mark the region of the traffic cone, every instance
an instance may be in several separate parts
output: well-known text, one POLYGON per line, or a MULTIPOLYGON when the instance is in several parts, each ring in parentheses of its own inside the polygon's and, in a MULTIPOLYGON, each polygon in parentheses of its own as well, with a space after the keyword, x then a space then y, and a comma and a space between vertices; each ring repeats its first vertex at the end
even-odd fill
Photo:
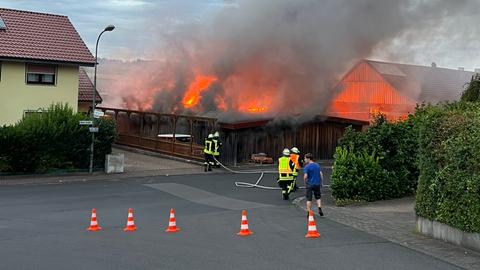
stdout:
POLYGON ((317 230, 315 221, 313 215, 313 213, 310 209, 308 219, 308 230, 306 235, 304 236, 307 238, 316 238, 320 237, 320 233, 317 230))
POLYGON ((242 211, 241 227, 239 233, 236 234, 242 236, 247 236, 253 234, 253 232, 249 230, 247 217, 247 213, 246 210, 242 210, 242 211))
POLYGON ((124 231, 134 231, 138 229, 134 223, 133 212, 132 208, 129 208, 128 213, 127 225, 126 226, 124 229, 124 231))
POLYGON ((92 210, 91 216, 91 220, 89 228, 86 229, 89 231, 96 231, 101 230, 101 228, 98 224, 96 214, 96 210, 94 207, 92 210))
POLYGON ((174 211, 174 209, 171 209, 170 211, 169 224, 168 228, 164 231, 169 232, 173 232, 180 231, 180 227, 179 229, 176 225, 176 221, 174 211))

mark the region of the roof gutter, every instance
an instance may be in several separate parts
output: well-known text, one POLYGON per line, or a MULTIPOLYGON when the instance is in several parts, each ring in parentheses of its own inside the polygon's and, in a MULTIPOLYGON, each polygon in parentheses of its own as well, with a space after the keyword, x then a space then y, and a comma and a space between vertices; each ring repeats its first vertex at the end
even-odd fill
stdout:
POLYGON ((0 56, 0 61, 21 62, 25 62, 39 64, 59 64, 64 65, 81 66, 94 67, 94 61, 92 62, 83 62, 71 61, 53 60, 37 59, 31 58, 11 57, 0 56))

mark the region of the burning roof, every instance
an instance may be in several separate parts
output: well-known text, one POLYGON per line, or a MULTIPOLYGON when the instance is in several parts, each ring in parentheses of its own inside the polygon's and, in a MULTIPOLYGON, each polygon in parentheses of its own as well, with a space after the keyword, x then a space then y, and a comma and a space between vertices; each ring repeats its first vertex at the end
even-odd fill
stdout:
MULTIPOLYGON (((111 100, 104 100, 108 106, 157 111, 166 113, 195 114, 236 121, 247 119, 275 118, 286 115, 321 115, 331 102, 335 93, 331 88, 352 64, 359 60, 370 56, 378 49, 407 33, 411 37, 440 24, 447 18, 451 19, 465 10, 465 6, 445 0, 432 1, 362 0, 328 0, 324 1, 306 0, 264 0, 243 0, 224 7, 198 24, 180 24, 166 33, 159 31, 162 44, 152 44, 148 51, 155 51, 158 62, 139 62, 123 72, 110 71, 118 76, 111 84, 100 86, 111 100)), ((380 63, 371 63, 386 77, 390 77, 391 84, 409 89, 411 79, 418 71, 401 66, 391 66, 380 63)))

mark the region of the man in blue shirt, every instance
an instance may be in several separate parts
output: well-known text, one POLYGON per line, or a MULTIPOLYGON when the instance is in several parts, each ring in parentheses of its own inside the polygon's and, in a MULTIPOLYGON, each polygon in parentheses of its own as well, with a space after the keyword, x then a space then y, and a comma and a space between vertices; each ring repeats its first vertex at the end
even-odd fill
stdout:
POLYGON ((323 174, 319 164, 314 162, 312 153, 307 153, 304 158, 306 166, 304 168, 304 179, 306 187, 307 210, 310 211, 312 204, 312 192, 317 202, 319 214, 320 216, 324 216, 321 207, 321 190, 320 190, 323 178, 323 174))

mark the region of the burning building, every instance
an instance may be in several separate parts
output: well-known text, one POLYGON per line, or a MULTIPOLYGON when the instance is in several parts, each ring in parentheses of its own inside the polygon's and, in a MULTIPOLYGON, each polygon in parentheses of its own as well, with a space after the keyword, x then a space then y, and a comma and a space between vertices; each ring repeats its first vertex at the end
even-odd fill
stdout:
MULTIPOLYGON (((190 111, 189 115, 170 114, 151 111, 119 110, 113 109, 119 126, 119 143, 180 156, 201 159, 203 154, 202 149, 203 139, 211 132, 218 129, 222 135, 223 146, 222 163, 234 165, 248 161, 253 153, 264 153, 268 156, 275 157, 286 147, 298 147, 304 153, 309 152, 319 159, 332 159, 339 139, 343 136, 346 127, 351 126, 356 130, 360 130, 367 126, 375 114, 383 113, 391 120, 402 119, 414 111, 416 105, 423 102, 433 103, 458 99, 464 86, 475 73, 460 70, 382 62, 367 60, 361 60, 333 86, 331 98, 320 114, 320 108, 314 108, 299 114, 279 114, 272 118, 267 110, 271 108, 256 102, 252 103, 241 100, 236 104, 248 104, 235 108, 246 111, 241 112, 229 110, 225 108, 209 113, 209 117, 202 116, 190 111)), ((180 101, 186 108, 194 108, 199 105, 202 97, 201 93, 216 85, 217 79, 213 77, 199 76, 188 85, 184 95, 180 101)))
POLYGON ((333 100, 326 111, 327 115, 351 119, 370 121, 375 113, 384 113, 390 121, 406 117, 409 113, 413 113, 416 105, 424 102, 429 103, 458 100, 465 86, 475 73, 461 69, 457 70, 436 67, 433 62, 431 67, 382 62, 367 60, 363 60, 358 63, 348 72, 344 76, 333 90, 335 94, 333 100))
MULTIPOLYGON (((264 0, 231 1, 199 24, 180 24, 166 33, 159 33, 161 44, 150 44, 154 61, 136 61, 131 68, 123 68, 125 64, 120 63, 112 70, 110 82, 99 86, 106 92, 104 106, 126 109, 114 112, 120 123, 128 123, 118 129, 124 142, 167 153, 200 158, 203 138, 210 132, 221 128, 224 144, 224 162, 232 164, 248 160, 253 153, 263 152, 275 158, 284 147, 299 147, 303 153, 312 152, 318 158, 331 158, 337 142, 349 124, 358 130, 369 123, 372 114, 383 112, 390 119, 403 118, 421 101, 432 102, 455 99, 473 73, 438 68, 396 64, 362 60, 344 75, 351 66, 361 59, 373 56, 379 50, 398 59, 414 59, 407 56, 408 51, 384 50, 419 38, 424 39, 439 29, 454 29, 455 33, 459 31, 475 31, 474 27, 458 29, 457 15, 466 13, 468 18, 478 18, 467 5, 445 0, 428 1, 366 0, 264 0), (180 133, 190 138, 189 142, 175 141, 180 133)), ((465 3, 474 1, 461 0, 465 3)))

